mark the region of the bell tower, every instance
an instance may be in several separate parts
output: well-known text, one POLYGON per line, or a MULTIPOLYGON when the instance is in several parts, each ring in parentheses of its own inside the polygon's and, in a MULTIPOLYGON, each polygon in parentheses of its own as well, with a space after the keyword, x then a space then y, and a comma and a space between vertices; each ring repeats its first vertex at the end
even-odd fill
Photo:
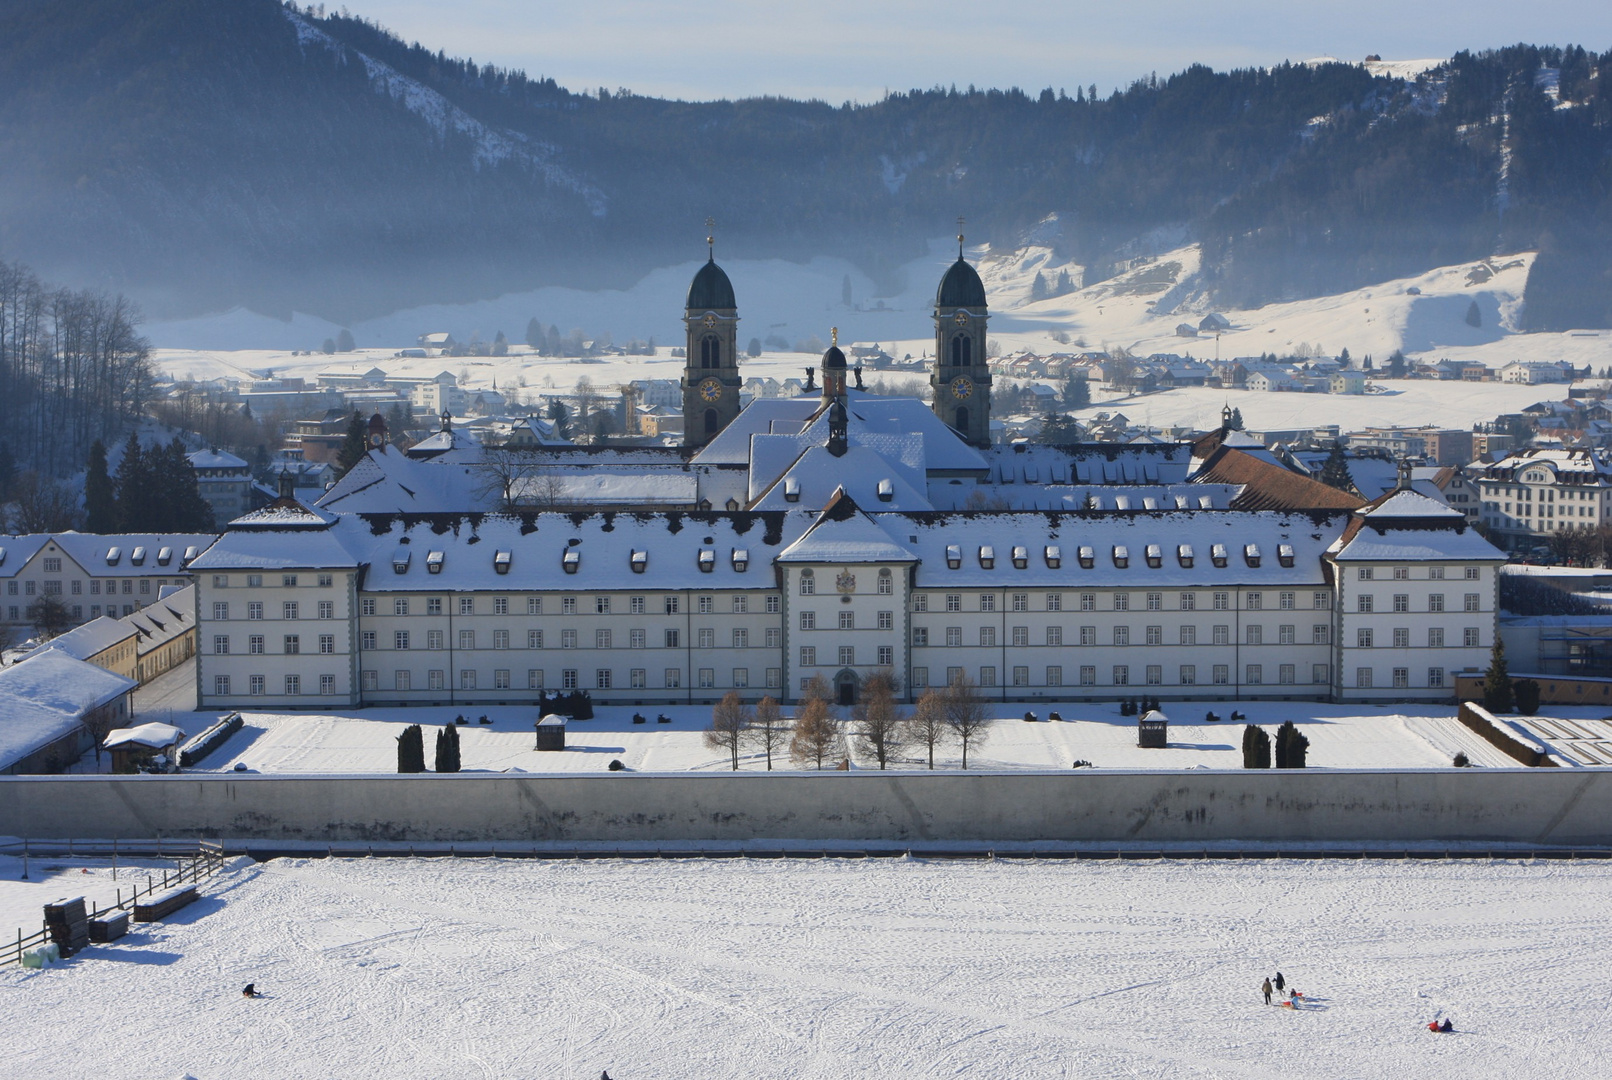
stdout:
POLYGON ((959 259, 946 271, 937 291, 934 313, 936 332, 936 362, 931 378, 934 412, 965 441, 982 449, 990 445, 990 406, 991 380, 986 356, 988 311, 984 286, 976 270, 963 259, 963 234, 958 233, 959 259))
MULTIPOLYGON (((700 447, 709 443, 740 412, 736 301, 729 278, 714 261, 714 237, 708 234, 708 262, 698 270, 691 284, 685 306, 686 346, 685 371, 681 382, 684 423, 684 446, 700 447)), ((707 228, 715 226, 709 218, 707 228)))

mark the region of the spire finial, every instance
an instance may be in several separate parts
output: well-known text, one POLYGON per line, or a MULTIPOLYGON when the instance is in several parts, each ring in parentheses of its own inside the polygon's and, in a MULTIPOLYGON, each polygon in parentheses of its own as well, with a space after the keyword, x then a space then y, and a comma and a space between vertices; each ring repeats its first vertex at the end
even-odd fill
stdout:
POLYGON ((959 232, 957 238, 959 246, 959 259, 962 260, 964 256, 964 232, 965 218, 959 215, 957 222, 959 232))
POLYGON ((716 223, 713 217, 706 217, 705 223, 708 233, 707 237, 708 249, 708 261, 714 261, 714 228, 716 223))
POLYGON ((837 347, 837 343, 838 327, 831 327, 831 346, 837 347))

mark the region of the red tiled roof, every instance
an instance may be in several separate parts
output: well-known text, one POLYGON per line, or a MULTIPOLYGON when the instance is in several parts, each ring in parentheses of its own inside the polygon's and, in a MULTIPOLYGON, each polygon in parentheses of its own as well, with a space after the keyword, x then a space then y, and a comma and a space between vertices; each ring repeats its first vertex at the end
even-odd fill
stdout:
MULTIPOLYGON (((1220 446, 1193 479, 1197 482, 1236 484, 1244 489, 1229 505, 1234 510, 1353 510, 1366 504, 1363 499, 1233 448, 1220 446)), ((1209 442, 1206 437, 1198 445, 1209 442)))

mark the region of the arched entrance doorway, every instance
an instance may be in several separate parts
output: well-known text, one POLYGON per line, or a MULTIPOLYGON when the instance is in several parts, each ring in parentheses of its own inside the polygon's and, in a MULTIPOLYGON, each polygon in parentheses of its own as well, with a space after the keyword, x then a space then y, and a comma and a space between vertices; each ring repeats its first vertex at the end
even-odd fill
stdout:
POLYGON ((849 669, 842 669, 836 676, 834 682, 836 689, 836 701, 838 705, 848 707, 856 703, 857 691, 859 684, 859 679, 855 672, 849 669))

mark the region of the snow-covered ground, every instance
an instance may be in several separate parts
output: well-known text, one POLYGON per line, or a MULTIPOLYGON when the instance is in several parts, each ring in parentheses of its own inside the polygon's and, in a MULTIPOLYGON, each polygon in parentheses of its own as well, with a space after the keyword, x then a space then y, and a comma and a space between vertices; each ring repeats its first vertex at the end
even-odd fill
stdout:
MULTIPOLYGON (((1101 768, 1164 769, 1241 768, 1242 723, 1228 720, 1234 706, 1269 731, 1291 718, 1310 740, 1308 763, 1315 768, 1447 768, 1458 750, 1480 765, 1509 767, 1517 764, 1456 722, 1453 707, 1401 706, 1399 710, 1303 703, 1169 703, 1170 747, 1161 750, 1137 748, 1136 720, 1119 716, 1113 704, 1033 704, 1038 722, 1022 721, 1023 706, 998 705, 986 741, 970 750, 970 769, 998 771, 1064 769, 1081 759, 1101 768), (1061 712, 1062 723, 1046 719, 1052 709, 1061 712), (1204 720, 1211 708, 1222 720, 1204 720)), ((614 758, 636 771, 722 770, 731 767, 725 752, 707 747, 702 737, 711 715, 708 705, 658 708, 599 707, 593 720, 570 723, 565 753, 533 750, 535 709, 515 707, 435 708, 375 708, 325 715, 244 712, 244 727, 193 771, 225 771, 239 763, 263 773, 390 773, 396 770, 396 737, 408 723, 425 726, 429 759, 436 729, 463 714, 470 723, 460 728, 463 768, 470 770, 538 772, 604 772, 614 758), (648 724, 632 724, 635 710, 646 716, 648 724), (655 722, 662 712, 674 721, 666 726, 655 722)), ((902 748, 892 768, 926 768, 926 753, 920 744, 902 748)), ((1600 725, 1595 709, 1547 709, 1547 715, 1580 718, 1583 724, 1600 725)), ((960 750, 952 744, 937 749, 937 768, 960 768, 960 750)), ((760 751, 748 750, 741 756, 741 769, 758 771, 767 767, 760 751)), ((855 768, 877 768, 875 758, 851 748, 855 768)), ((785 751, 779 751, 774 769, 792 769, 785 751)))
POLYGON ((1240 861, 1135 863, 887 860, 558 862, 368 859, 244 864, 208 885, 201 903, 41 973, 0 968, 6 1037, 0 1077, 198 1078, 526 1077, 633 1080, 918 1077, 1405 1077, 1596 1076, 1612 1054, 1603 982, 1612 942, 1605 911, 1612 865, 1599 862, 1240 861), (1279 969, 1307 1001, 1297 1011, 1263 1006, 1258 986, 1279 969), (1426 1022, 1448 1016, 1456 1033, 1435 1036, 1426 1022), (265 997, 241 997, 253 982, 265 997))

